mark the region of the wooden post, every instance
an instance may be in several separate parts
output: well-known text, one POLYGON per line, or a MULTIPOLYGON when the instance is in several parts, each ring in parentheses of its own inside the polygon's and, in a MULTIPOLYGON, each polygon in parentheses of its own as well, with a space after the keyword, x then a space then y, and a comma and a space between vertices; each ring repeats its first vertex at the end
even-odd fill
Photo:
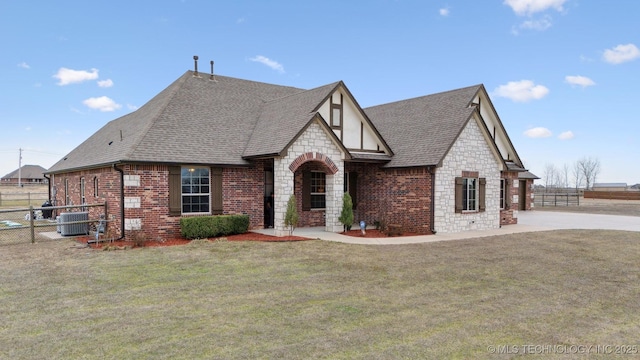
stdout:
POLYGON ((29 212, 31 237, 31 242, 34 243, 35 243, 35 238, 34 219, 34 215, 33 206, 31 205, 29 205, 29 212))

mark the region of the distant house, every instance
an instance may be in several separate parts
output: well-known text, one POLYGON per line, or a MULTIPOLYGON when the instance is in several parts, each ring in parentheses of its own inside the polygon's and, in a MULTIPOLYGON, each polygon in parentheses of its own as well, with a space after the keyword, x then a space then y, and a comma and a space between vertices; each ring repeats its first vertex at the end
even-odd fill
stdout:
POLYGON ((594 183, 592 189, 594 191, 626 191, 628 187, 626 183, 594 183))
POLYGON ((362 109, 344 82, 340 81, 308 90, 188 71, 138 110, 108 123, 48 170, 56 205, 107 202, 113 230, 123 236, 129 231, 141 230, 150 238, 169 238, 180 234, 180 217, 219 214, 248 214, 251 228, 274 226, 276 235, 285 235, 284 217, 289 197, 296 196, 301 227, 321 226, 332 232, 343 231, 339 220, 344 191, 350 193, 353 200, 356 221, 380 221, 401 226, 407 231, 422 234, 498 228, 502 225, 517 223, 518 209, 530 209, 532 177, 520 178, 525 169, 498 116, 483 84, 362 109))
POLYGON ((47 184, 48 182, 44 175, 47 170, 39 165, 25 165, 18 169, 17 169, 1 178, 0 181, 3 184, 16 184, 14 185, 23 184, 47 184))
POLYGON ((640 190, 640 183, 633 185, 628 188, 631 190, 640 190))

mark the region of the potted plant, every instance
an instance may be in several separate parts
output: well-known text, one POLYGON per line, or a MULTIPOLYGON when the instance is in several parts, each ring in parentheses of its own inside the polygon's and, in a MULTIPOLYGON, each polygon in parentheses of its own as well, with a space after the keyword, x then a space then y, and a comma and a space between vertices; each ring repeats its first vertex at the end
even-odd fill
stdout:
POLYGON ((350 230, 354 220, 353 205, 352 199, 349 193, 345 192, 343 196, 343 203, 342 210, 340 215, 339 220, 344 226, 345 230, 350 230))

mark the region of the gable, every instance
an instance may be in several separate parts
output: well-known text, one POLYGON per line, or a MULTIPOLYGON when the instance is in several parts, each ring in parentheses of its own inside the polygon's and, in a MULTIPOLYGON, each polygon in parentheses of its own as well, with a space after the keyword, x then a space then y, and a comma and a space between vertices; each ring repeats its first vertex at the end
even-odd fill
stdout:
POLYGON ((388 155, 392 155, 392 152, 385 141, 349 92, 342 83, 323 102, 318 108, 317 111, 327 123, 336 136, 350 152, 374 152, 388 155))
POLYGON ((488 95, 482 86, 472 100, 472 105, 476 106, 481 119, 484 123, 489 133, 492 142, 494 142, 502 158, 502 159, 512 161, 521 168, 523 165, 494 107, 488 95))

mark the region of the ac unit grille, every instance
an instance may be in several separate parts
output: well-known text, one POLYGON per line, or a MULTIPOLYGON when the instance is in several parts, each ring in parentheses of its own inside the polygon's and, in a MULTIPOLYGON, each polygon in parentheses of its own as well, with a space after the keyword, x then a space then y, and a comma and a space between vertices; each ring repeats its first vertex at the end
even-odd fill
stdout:
POLYGON ((83 234, 87 235, 89 233, 88 229, 89 229, 88 222, 78 223, 74 223, 72 222, 89 221, 89 216, 88 212, 71 212, 69 213, 61 213, 59 220, 60 234, 63 236, 79 235, 83 234))

